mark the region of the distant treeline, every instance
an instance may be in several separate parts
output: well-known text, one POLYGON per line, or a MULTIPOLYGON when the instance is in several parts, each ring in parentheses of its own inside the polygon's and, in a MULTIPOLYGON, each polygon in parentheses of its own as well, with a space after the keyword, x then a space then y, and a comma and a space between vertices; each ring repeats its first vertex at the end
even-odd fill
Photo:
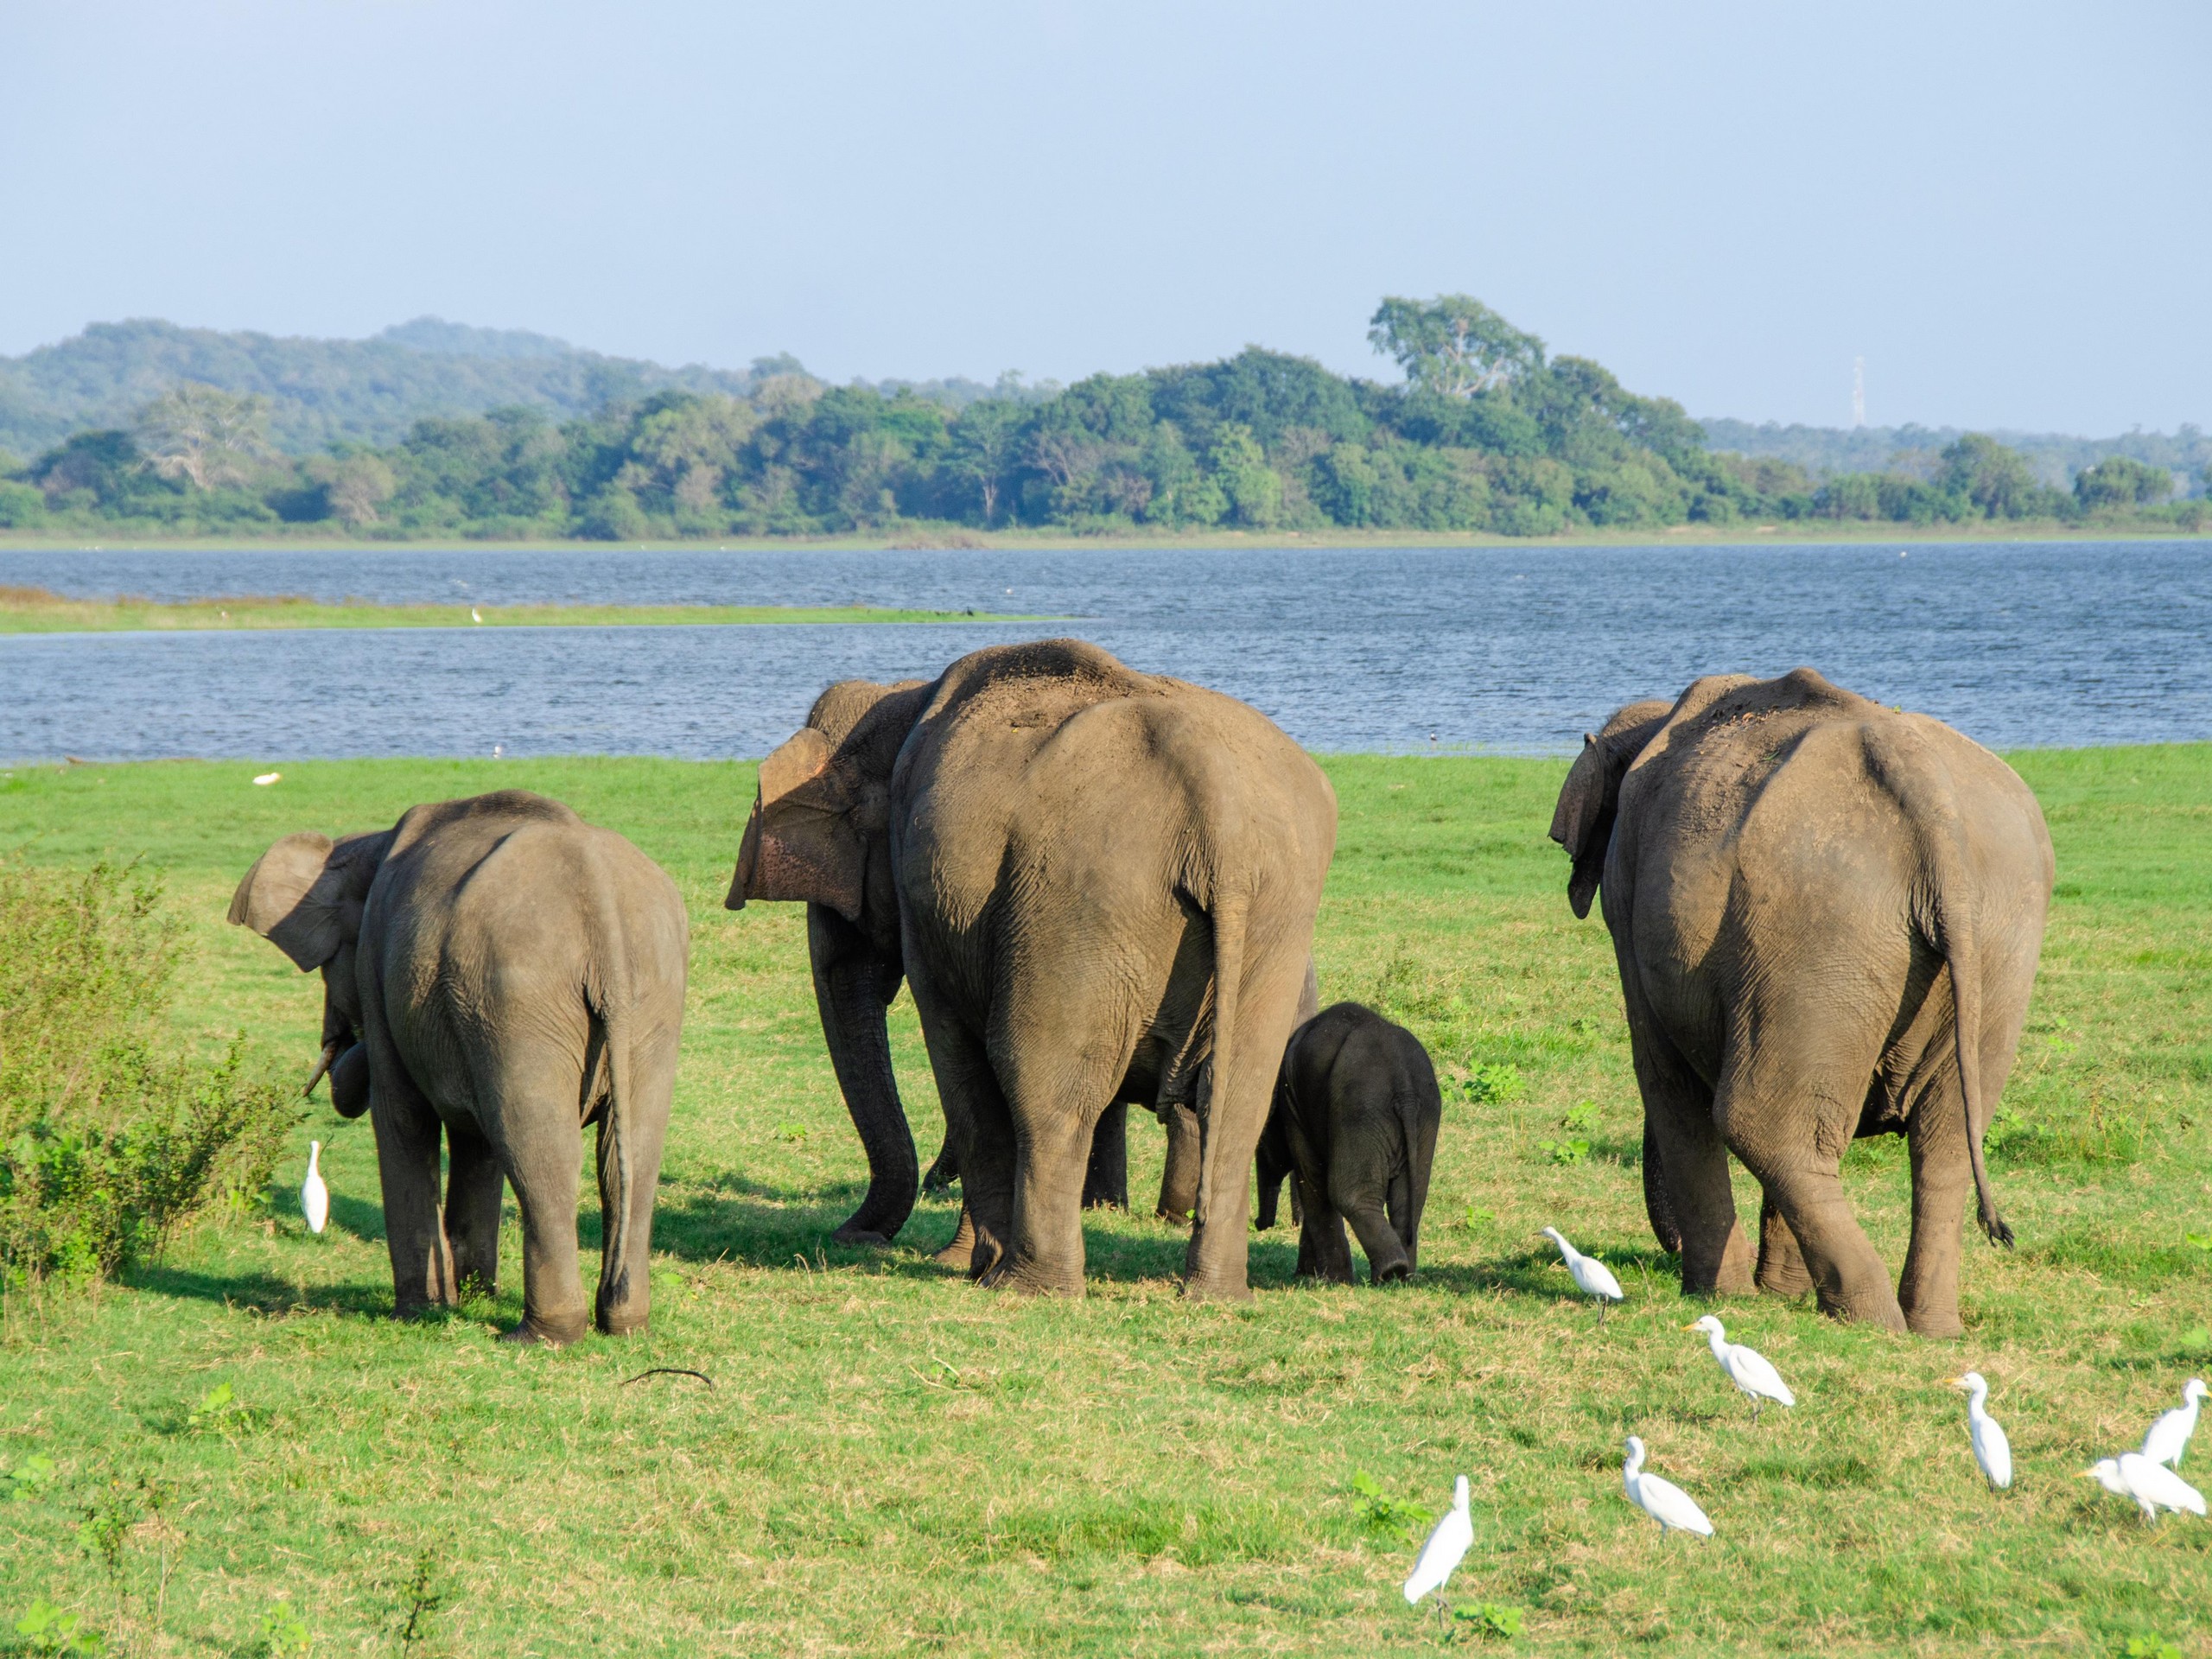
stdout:
MULTIPOLYGON (((1964 429, 1916 426, 1833 428, 1708 418, 1700 421, 1709 444, 1715 449, 1792 461, 1819 480, 1853 472, 1901 471, 1929 474, 1942 451, 1967 435, 1964 429)), ((1987 435, 2025 457, 2039 482, 2067 489, 2079 474, 2114 455, 2165 468, 2184 494, 2212 468, 2212 436, 2185 423, 2174 433, 2138 430, 2101 440, 2057 434, 1994 430, 1987 435)))
POLYGON ((75 432, 29 461, 0 461, 0 527, 181 535, 282 533, 288 526, 381 538, 643 538, 878 532, 912 524, 1077 532, 1366 529, 1543 536, 1579 529, 1861 520, 1929 525, 2005 520, 2202 529, 2212 515, 2203 500, 2178 501, 2169 469, 2108 456, 2061 490, 2039 481, 2025 458, 1985 435, 1967 434, 1906 467, 1821 478, 1795 462, 1718 452, 1676 403, 1631 394, 1597 363, 1558 356, 1472 299, 1446 296, 1429 302, 1387 299, 1373 317, 1370 339, 1405 371, 1402 386, 1339 377, 1310 360, 1252 348, 1224 361, 956 398, 932 388, 828 387, 787 360, 765 363, 733 391, 672 385, 560 422, 531 407, 418 420, 397 443, 335 441, 310 456, 283 455, 270 439, 267 397, 186 382, 150 398, 124 423, 75 432))

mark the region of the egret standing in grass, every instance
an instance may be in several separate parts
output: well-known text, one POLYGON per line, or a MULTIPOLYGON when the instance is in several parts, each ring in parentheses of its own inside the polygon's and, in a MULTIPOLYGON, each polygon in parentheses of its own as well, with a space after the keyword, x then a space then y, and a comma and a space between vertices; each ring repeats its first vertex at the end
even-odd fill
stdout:
POLYGON ((1675 1485, 1660 1477, 1643 1472, 1646 1448, 1640 1438, 1631 1435, 1625 1440, 1626 1455, 1623 1469, 1624 1486, 1629 1499, 1661 1524, 1662 1538, 1669 1530, 1681 1530, 1710 1538, 1714 1534, 1713 1525, 1696 1503, 1675 1485))
MULTIPOLYGON (((1422 1548, 1402 1592, 1409 1605, 1416 1605, 1424 1596, 1440 1591, 1471 1547, 1473 1536, 1469 1505, 1469 1481, 1463 1474, 1456 1478, 1452 1506, 1436 1523, 1422 1548)), ((1444 1599, 1439 1594, 1440 1617, 1444 1599)))
POLYGON ((1771 1363, 1745 1344, 1727 1343, 1722 1322, 1715 1316, 1707 1315, 1683 1329, 1707 1332, 1713 1358, 1732 1382, 1752 1400, 1755 1424, 1764 1401, 1771 1400, 1783 1407, 1794 1407, 1796 1397, 1771 1363))
POLYGON ((301 1191, 301 1201, 303 1213, 311 1233, 320 1234, 324 1229, 328 1215, 329 1198, 327 1185, 319 1170, 320 1141, 311 1141, 309 1163, 301 1191))
POLYGON ((1578 1251, 1555 1228, 1548 1226, 1540 1231, 1557 1246, 1564 1263, 1578 1289, 1597 1300, 1599 1325, 1603 1325, 1607 1303, 1624 1300, 1624 1294, 1615 1275, 1598 1259, 1578 1251))
POLYGON ((2082 1472, 2084 1477, 2096 1479, 2108 1492, 2133 1498, 2141 1507, 2145 1525, 2156 1522, 2160 1509, 2205 1516, 2208 1509, 2203 1497, 2173 1471, 2133 1452, 2104 1459, 2082 1472))
POLYGON ((2196 1425, 2200 1405, 2209 1392, 2203 1380, 2192 1377, 2184 1387, 2183 1406, 2161 1414, 2146 1433, 2139 1454, 2152 1463, 2167 1465, 2177 1471, 2196 1425))
POLYGON ((1975 1459, 1993 1491, 2009 1488, 2012 1478, 2012 1461, 2008 1440, 2000 1425, 1986 1412, 1988 1385, 1979 1372, 1970 1371, 1951 1381, 1951 1386, 1968 1392, 1968 1419, 1970 1440, 1975 1459))

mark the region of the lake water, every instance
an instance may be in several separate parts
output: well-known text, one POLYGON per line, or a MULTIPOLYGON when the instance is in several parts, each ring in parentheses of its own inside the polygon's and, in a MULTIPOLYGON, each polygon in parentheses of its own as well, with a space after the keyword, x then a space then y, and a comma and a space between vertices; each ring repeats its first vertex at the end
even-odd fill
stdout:
POLYGON ((1565 753, 1622 702, 1674 693, 1708 671, 1779 672, 1803 663, 1877 700, 1929 712, 1995 748, 2156 741, 2212 737, 2212 547, 2202 542, 1981 545, 1898 541, 1877 545, 1338 550, 1313 547, 1027 550, 645 552, 608 548, 0 553, 0 580, 87 597, 130 593, 167 599, 276 592, 386 601, 845 604, 1054 613, 1055 622, 617 629, 325 631, 0 637, 0 758, 289 758, 620 752, 699 758, 761 755, 790 734, 820 688, 838 677, 930 677, 965 651, 1006 639, 1074 633, 1142 669, 1179 675, 1245 698, 1317 751, 1565 753))

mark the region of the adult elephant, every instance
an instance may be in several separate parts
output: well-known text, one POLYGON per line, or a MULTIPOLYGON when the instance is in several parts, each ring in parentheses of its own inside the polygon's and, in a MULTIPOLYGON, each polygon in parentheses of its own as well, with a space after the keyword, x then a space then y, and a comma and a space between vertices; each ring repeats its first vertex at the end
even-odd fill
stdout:
POLYGON ((1678 1231, 1685 1292, 1815 1291, 1825 1312, 1937 1337, 1958 1335, 1957 1282, 1966 1189, 1972 1184, 1982 1226, 1994 1242, 2012 1243, 1990 1192, 1980 1140, 2012 1065, 2037 966, 2055 869, 2050 841, 2035 797, 2005 763, 1938 721, 1887 709, 1802 668, 1776 681, 1720 676, 1697 680, 1676 702, 1630 704, 1586 741, 1561 791, 1550 834, 1573 858, 1569 900, 1580 918, 1599 890, 1616 950, 1646 1122, 1646 1173, 1656 1232, 1678 1231), (1897 1291, 1849 1210, 1838 1174, 1842 1153, 1854 1135, 1906 1135, 1912 1175, 1912 1238, 1897 1291), (1765 1192, 1758 1268, 1736 1220, 1726 1163, 1733 1151, 1765 1192))
POLYGON ((1201 1144, 1185 1288, 1192 1296, 1244 1297, 1249 1174, 1283 1047, 1295 1021, 1336 822, 1334 795, 1318 766, 1273 723, 1242 702, 1179 680, 1136 673, 1092 645, 1064 639, 983 649, 920 685, 843 682, 822 695, 802 730, 765 760, 728 902, 805 900, 817 989, 833 1061, 871 1160, 870 1197, 855 1220, 887 1236, 912 1208, 914 1154, 889 1067, 884 1013, 902 975, 912 989, 964 1192, 961 1231, 942 1255, 988 1282, 1077 1294, 1084 1274, 1080 1205, 1097 1126, 1118 1106, 1193 1107, 1201 1144))
POLYGON ((671 1102, 684 996, 689 929, 681 898, 667 875, 623 837, 588 825, 566 805, 524 791, 412 807, 391 830, 340 837, 297 833, 274 842, 239 883, 227 918, 266 937, 303 971, 321 969, 325 984, 323 1059, 308 1089, 328 1069, 334 1106, 347 1117, 368 1111, 375 1133, 397 1314, 454 1303, 469 1282, 496 1288, 502 1183, 513 1184, 524 1228, 524 1317, 507 1339, 566 1344, 593 1323, 580 1281, 575 1217, 583 1125, 595 1123, 604 1236, 595 1322, 611 1334, 645 1325, 652 1215, 671 1102), (450 1161, 442 1214, 438 1195, 442 1135, 450 1161))

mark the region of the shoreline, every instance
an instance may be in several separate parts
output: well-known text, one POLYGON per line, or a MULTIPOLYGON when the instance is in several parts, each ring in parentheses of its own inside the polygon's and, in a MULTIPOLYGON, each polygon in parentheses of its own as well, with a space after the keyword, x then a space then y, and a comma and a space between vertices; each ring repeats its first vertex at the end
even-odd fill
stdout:
POLYGON ((1345 550, 1432 548, 1559 549, 1741 545, 1842 546, 1890 543, 2029 545, 2063 543, 2203 543, 2212 546, 2212 530, 2078 527, 2061 524, 1928 526, 1834 522, 1816 531, 1806 526, 1687 525, 1616 531, 1586 530, 1554 537, 1516 537, 1476 531, 1229 531, 1184 535, 1082 535, 1029 530, 980 531, 954 527, 913 525, 864 535, 823 537, 734 537, 611 542, 569 538, 498 540, 459 536, 395 539, 313 537, 67 537, 0 533, 0 552, 302 552, 462 551, 567 552, 1026 551, 1278 549, 1345 550))
POLYGON ((601 604, 438 605, 328 602, 288 595, 242 595, 180 601, 72 599, 39 590, 37 598, 0 588, 0 635, 128 632, 215 632, 329 630, 793 626, 1037 622, 1053 619, 1034 616, 860 607, 622 606, 601 604))

